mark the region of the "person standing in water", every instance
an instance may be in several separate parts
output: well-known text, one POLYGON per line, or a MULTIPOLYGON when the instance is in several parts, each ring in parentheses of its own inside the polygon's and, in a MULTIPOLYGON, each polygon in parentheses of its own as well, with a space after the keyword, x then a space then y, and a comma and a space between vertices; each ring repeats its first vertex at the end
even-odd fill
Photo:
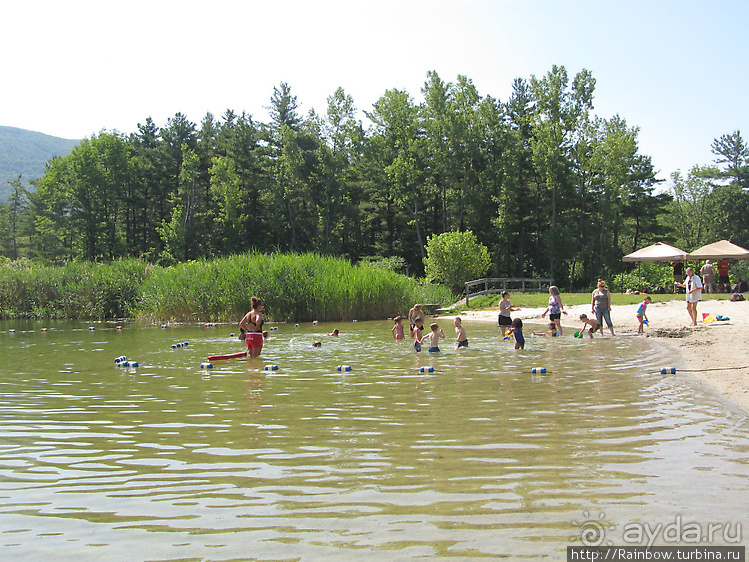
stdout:
POLYGON ((513 311, 519 310, 519 308, 512 306, 509 297, 510 295, 508 291, 503 291, 501 295, 502 297, 499 303, 498 325, 501 329, 503 339, 507 334, 507 332, 512 324, 511 313, 513 311))
POLYGON ((454 319, 454 323, 456 335, 457 349, 462 347, 467 348, 468 346, 468 341, 465 329, 462 324, 462 320, 459 316, 454 319))
POLYGON ((402 323, 402 317, 397 315, 394 319, 394 324, 391 331, 395 340, 399 341, 404 339, 404 329, 402 323))
POLYGON ((592 293, 591 310, 600 325, 602 326, 604 319, 613 337, 615 335, 613 325, 610 314, 611 312, 611 292, 606 287, 605 280, 599 279, 597 288, 592 293))
POLYGON ((241 337, 244 336, 248 351, 248 355, 254 358, 259 356, 262 350, 263 344, 263 332, 262 328, 264 321, 262 312, 263 308, 263 304, 260 298, 253 296, 251 298, 251 309, 242 319, 239 324, 241 337))
POLYGON ((564 311, 564 306, 561 299, 560 292, 557 286, 549 286, 549 293, 550 295, 547 308, 542 314, 542 319, 549 312, 549 320, 555 322, 559 335, 563 334, 561 323, 561 315, 563 314, 567 315, 567 311, 564 311))
POLYGON ((421 304, 415 304, 413 308, 409 310, 408 317, 410 325, 410 334, 412 339, 415 339, 420 342, 421 336, 421 331, 423 330, 424 322, 424 317, 421 304))
POLYGON ((524 349, 525 340, 522 329, 523 325, 521 318, 515 318, 512 322, 509 332, 514 336, 515 340, 515 349, 524 349))

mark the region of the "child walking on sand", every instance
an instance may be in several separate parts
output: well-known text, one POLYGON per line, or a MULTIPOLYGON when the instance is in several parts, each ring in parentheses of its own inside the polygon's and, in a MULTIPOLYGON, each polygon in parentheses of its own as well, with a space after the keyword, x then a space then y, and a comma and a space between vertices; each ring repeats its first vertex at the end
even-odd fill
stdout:
POLYGON ((525 340, 523 334, 522 330, 523 324, 521 318, 515 318, 512 322, 509 333, 514 336, 515 340, 515 349, 524 349, 525 340))
POLYGON ((638 307, 636 315, 639 322, 638 331, 639 335, 644 333, 644 324, 648 323, 648 319, 646 313, 646 309, 648 304, 652 302, 651 296, 646 296, 646 297, 639 307, 638 307))
POLYGON ((585 332, 586 326, 590 326, 588 333, 591 339, 593 335, 597 330, 600 330, 603 336, 603 327, 601 323, 597 319, 593 318, 588 318, 586 314, 580 314, 579 318, 583 323, 580 333, 585 332))
POLYGON ((462 325, 462 321, 460 317, 456 317, 454 321, 456 336, 457 348, 468 347, 468 342, 465 329, 462 325))
POLYGON ((402 317, 397 315, 394 319, 394 325, 391 331, 395 340, 399 341, 404 339, 404 329, 402 323, 402 317))

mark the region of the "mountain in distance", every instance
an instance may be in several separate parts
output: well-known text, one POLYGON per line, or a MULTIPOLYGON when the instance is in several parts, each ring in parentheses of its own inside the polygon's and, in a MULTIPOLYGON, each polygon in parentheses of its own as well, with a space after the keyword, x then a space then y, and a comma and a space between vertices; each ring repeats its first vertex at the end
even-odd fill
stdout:
POLYGON ((54 157, 67 155, 81 141, 55 137, 41 133, 7 126, 0 126, 0 202, 6 202, 13 190, 8 182, 16 180, 21 174, 24 187, 28 189, 30 180, 39 178, 43 175, 46 163, 54 157))

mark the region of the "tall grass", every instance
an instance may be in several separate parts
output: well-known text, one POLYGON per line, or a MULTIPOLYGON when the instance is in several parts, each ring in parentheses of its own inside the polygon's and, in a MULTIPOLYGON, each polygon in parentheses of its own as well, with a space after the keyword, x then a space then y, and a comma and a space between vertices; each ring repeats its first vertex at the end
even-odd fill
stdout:
POLYGON ((188 262, 165 268, 130 259, 101 264, 87 262, 73 263, 63 267, 36 264, 27 260, 0 262, 0 318, 49 318, 94 319, 137 317, 183 321, 235 321, 250 309, 250 297, 256 295, 265 301, 265 315, 275 321, 324 321, 377 319, 404 313, 416 302, 446 305, 454 300, 448 289, 437 285, 424 285, 415 280, 375 265, 354 265, 344 259, 313 254, 279 254, 267 255, 252 253, 226 258, 188 262))
POLYGON ((236 320, 249 310, 251 296, 258 296, 265 302, 265 317, 278 321, 288 321, 376 319, 406 312, 416 301, 448 304, 453 298, 446 288, 432 285, 424 286, 412 279, 372 265, 354 265, 344 259, 314 254, 278 254, 268 255, 251 253, 212 261, 195 261, 164 269, 155 269, 144 283, 139 315, 147 317, 205 321, 236 320))
POLYGON ((143 262, 131 259, 102 264, 87 262, 75 262, 62 267, 43 266, 27 260, 7 261, 0 264, 0 318, 44 318, 99 319, 130 316, 139 296, 142 283, 150 267, 143 262))

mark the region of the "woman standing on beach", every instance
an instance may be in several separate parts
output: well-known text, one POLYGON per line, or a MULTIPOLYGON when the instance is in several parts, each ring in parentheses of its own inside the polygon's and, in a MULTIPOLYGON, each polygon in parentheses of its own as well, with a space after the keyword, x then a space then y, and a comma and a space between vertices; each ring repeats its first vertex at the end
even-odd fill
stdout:
POLYGON ((695 274, 694 270, 691 266, 686 269, 687 279, 685 283, 675 283, 675 285, 682 287, 686 289, 686 295, 687 309, 690 316, 692 326, 697 326, 697 304, 701 299, 703 284, 699 276, 695 274))
POLYGON ((263 302, 258 298, 252 295, 251 300, 251 309, 242 319, 239 324, 241 334, 245 336, 245 340, 247 347, 249 356, 254 358, 260 355, 263 345, 263 332, 262 328, 264 321, 262 313, 263 307, 263 302))
POLYGON ((601 326, 604 319, 612 335, 615 335, 613 326, 610 315, 611 309, 611 292, 606 287, 605 280, 599 279, 597 288, 593 291, 591 305, 592 311, 601 326))

